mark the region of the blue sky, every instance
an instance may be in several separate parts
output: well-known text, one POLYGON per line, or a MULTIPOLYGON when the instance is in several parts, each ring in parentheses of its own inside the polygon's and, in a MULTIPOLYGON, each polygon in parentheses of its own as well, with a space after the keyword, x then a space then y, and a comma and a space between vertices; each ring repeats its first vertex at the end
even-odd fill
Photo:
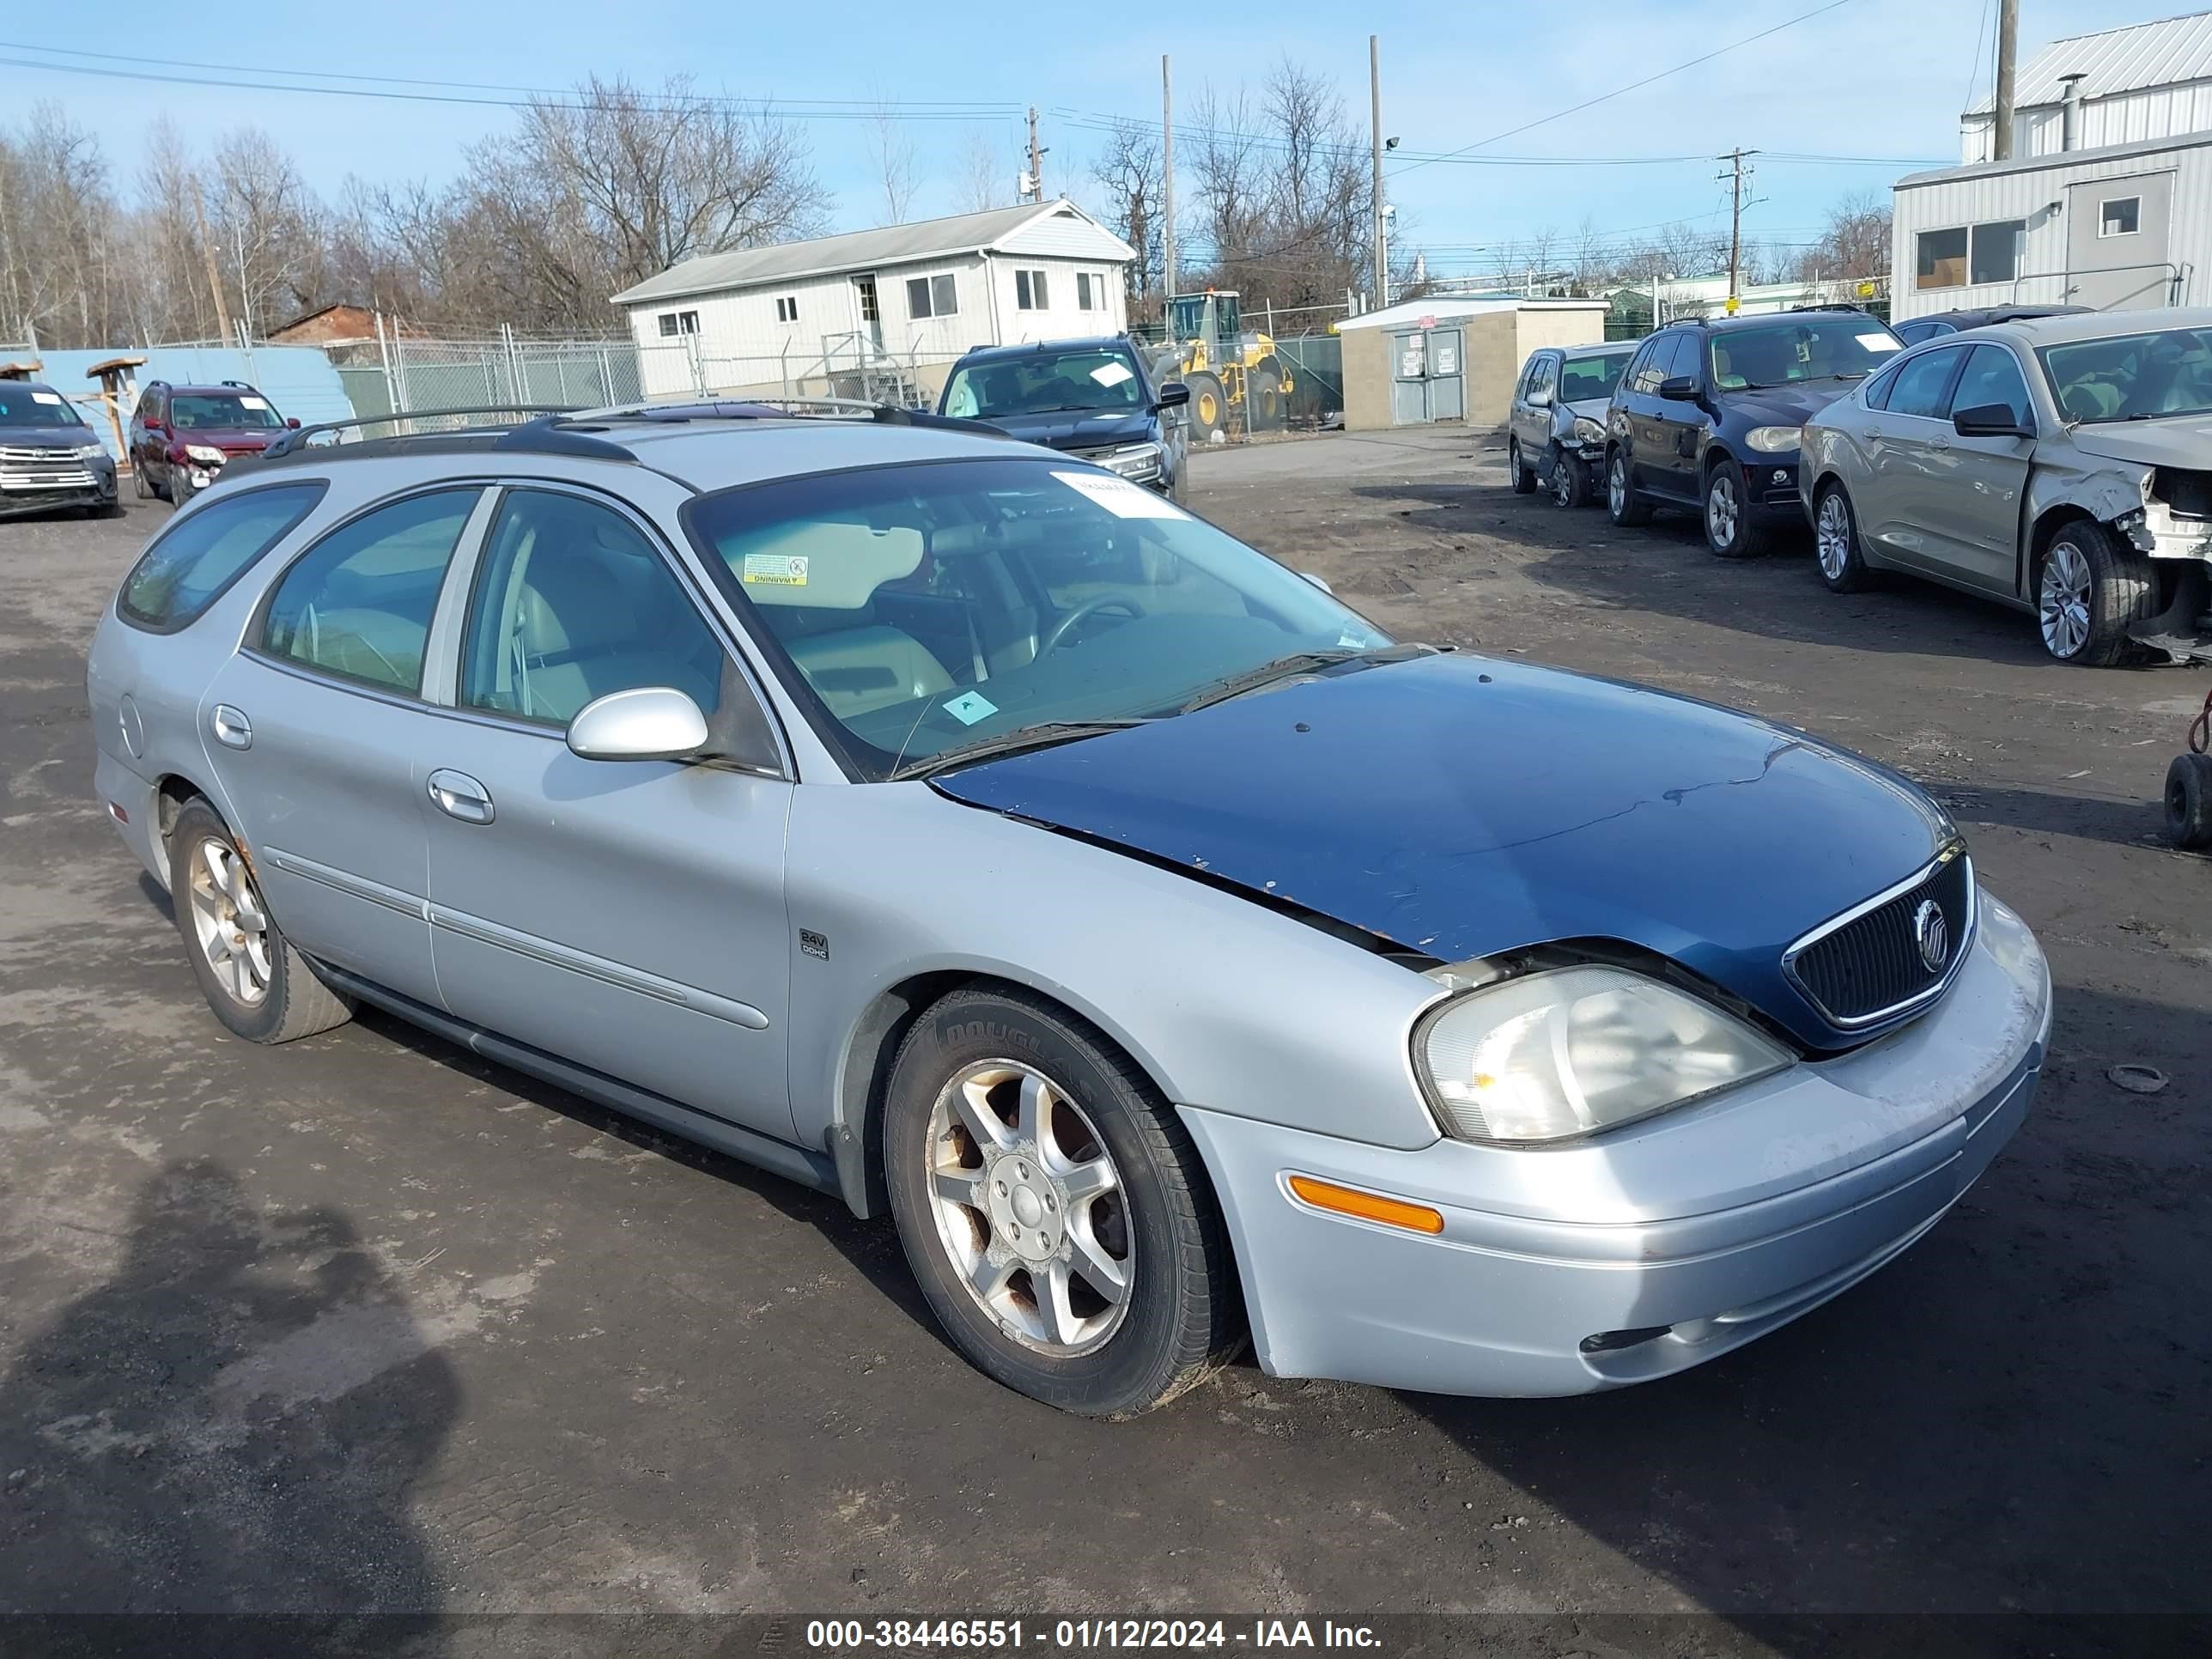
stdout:
MULTIPOLYGON (((729 4, 478 0, 443 7, 233 7, 214 28, 179 32, 173 4, 106 0, 97 36, 35 7, 1 27, 0 112, 54 98, 100 126, 116 170, 128 179, 150 117, 165 111, 193 134, 252 121, 291 149, 315 188, 334 196, 349 173, 379 179, 450 176, 465 145, 508 128, 512 113, 495 107, 243 91, 22 68, 18 46, 72 47, 140 59, 95 66, 191 76, 176 59, 556 88, 594 70, 648 83, 690 72, 702 90, 783 100, 962 100, 1037 106, 1043 113, 1047 188, 1085 198, 1094 134, 1055 112, 1158 116, 1160 53, 1174 53, 1178 97, 1187 108, 1206 82, 1226 92, 1285 54, 1334 78, 1364 133, 1368 33, 1382 36, 1386 129, 1413 153, 1468 146, 1816 9, 1825 0, 1677 0, 1579 7, 1281 0, 1273 6, 1131 8, 1123 14, 1078 5, 729 4)), ((1474 151, 1483 157, 1708 156, 1738 144, 1772 152, 1954 160, 1958 111, 1987 88, 1995 0, 1844 0, 1843 4, 1692 69, 1474 151)), ((1568 245, 1585 219, 1607 235, 1723 212, 1726 195, 1711 161, 1629 166, 1394 165, 1387 185, 1412 242, 1453 251, 1553 228, 1568 245)), ((1758 161, 1748 231, 1782 242, 1804 240, 1844 193, 1887 188, 1896 167, 1758 161)), ((909 216, 952 210, 975 135, 1015 167, 1019 120, 903 123, 918 152, 921 191, 909 216)), ((841 229, 881 221, 866 122, 821 118, 805 128, 841 229)), ((2021 0, 2021 61, 2049 40, 2169 14, 2141 0, 2021 0)), ((1443 250, 1439 270, 1481 256, 1443 250)))

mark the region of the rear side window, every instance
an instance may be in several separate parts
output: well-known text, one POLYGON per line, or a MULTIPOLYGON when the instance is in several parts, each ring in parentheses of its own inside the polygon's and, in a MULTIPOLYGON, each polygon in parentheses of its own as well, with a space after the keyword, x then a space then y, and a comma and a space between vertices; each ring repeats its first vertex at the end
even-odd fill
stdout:
POLYGON ((283 576, 270 600, 262 646, 267 653, 332 675, 410 695, 418 693, 428 633, 448 561, 482 491, 472 486, 408 497, 364 514, 336 529, 298 559, 283 576))
POLYGON ((321 480, 304 482, 251 491, 205 505, 177 520, 166 534, 159 536, 125 578, 117 600, 118 613, 125 620, 151 631, 169 632, 181 629, 200 616, 236 579, 301 521, 325 494, 326 485, 321 480))

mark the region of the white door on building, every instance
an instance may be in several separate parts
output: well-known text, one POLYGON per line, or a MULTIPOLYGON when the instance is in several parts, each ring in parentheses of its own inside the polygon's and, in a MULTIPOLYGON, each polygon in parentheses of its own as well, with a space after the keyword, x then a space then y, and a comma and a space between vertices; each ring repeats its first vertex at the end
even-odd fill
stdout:
POLYGON ((2077 182, 2068 187, 2068 254, 2064 301, 2101 311, 2163 307, 2172 302, 2174 273, 2169 244, 2175 173, 2166 172, 2077 182))

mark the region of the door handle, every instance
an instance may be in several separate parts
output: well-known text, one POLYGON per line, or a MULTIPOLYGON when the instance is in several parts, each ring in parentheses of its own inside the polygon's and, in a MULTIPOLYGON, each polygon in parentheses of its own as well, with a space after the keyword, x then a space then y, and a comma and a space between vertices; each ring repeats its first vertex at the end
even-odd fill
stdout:
POLYGON ((250 749, 252 740, 252 726, 244 713, 228 704, 217 703, 210 712, 210 730, 219 743, 236 750, 250 749))
POLYGON ((483 784, 465 774, 447 768, 431 771, 427 781, 428 792, 434 803, 447 815, 465 822, 487 824, 494 820, 494 805, 489 793, 483 784))

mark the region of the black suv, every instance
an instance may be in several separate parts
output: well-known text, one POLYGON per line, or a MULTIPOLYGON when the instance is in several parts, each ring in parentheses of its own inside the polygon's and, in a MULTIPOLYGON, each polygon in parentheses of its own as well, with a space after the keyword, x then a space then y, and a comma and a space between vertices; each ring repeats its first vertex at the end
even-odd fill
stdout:
POLYGON ((1884 363, 1901 343, 1881 321, 1856 308, 1838 307, 1673 323, 1646 339, 1613 391, 1607 415, 1606 482, 1608 512, 1616 526, 1643 524, 1658 505, 1700 509, 1709 546, 1721 557, 1747 558, 1767 552, 1778 529, 1803 527, 1804 513, 1796 491, 1800 434, 1803 422, 1884 363))
POLYGON ((1180 411, 1190 402, 1188 388, 1180 381, 1157 381, 1146 353, 1126 336, 972 349, 954 364, 939 401, 939 414, 986 421, 1018 439, 1075 454, 1169 496, 1177 495, 1187 455, 1188 426, 1180 411))

